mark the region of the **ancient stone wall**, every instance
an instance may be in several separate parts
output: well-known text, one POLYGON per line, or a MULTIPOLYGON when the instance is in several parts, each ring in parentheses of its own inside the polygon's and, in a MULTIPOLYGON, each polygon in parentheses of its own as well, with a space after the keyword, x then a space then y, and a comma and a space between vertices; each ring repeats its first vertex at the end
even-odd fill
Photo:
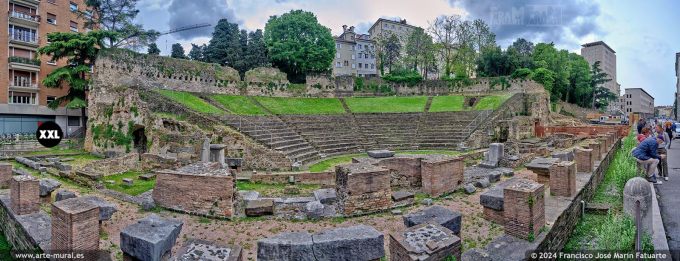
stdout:
POLYGON ((423 159, 421 164, 422 174, 422 191, 433 197, 438 197, 443 194, 452 192, 461 187, 463 183, 464 163, 461 157, 437 157, 437 155, 428 155, 428 157, 423 159))
POLYGON ((404 157, 400 156, 380 160, 376 165, 386 168, 390 170, 390 184, 395 190, 402 189, 419 188, 422 186, 421 165, 422 157, 404 157))
POLYGON ((0 194, 0 230, 5 236, 7 240, 12 246, 13 249, 37 249, 48 250, 50 241, 50 232, 42 233, 46 237, 36 237, 36 232, 44 232, 50 229, 50 218, 46 213, 42 212, 35 214, 23 216, 17 216, 10 208, 10 199, 9 194, 0 194), (28 230, 29 227, 22 224, 29 220, 27 219, 34 219, 32 225, 33 231, 28 230), (45 221, 41 225, 40 221, 45 221))
POLYGON ((335 171, 325 171, 327 172, 312 173, 306 172, 294 173, 296 172, 286 173, 270 173, 272 174, 264 173, 258 173, 251 176, 250 181, 253 182, 257 182, 267 184, 277 184, 288 183, 291 175, 296 183, 301 184, 313 184, 327 186, 331 186, 335 185, 335 171))
POLYGON ((623 125, 589 125, 585 126, 578 126, 574 127, 564 126, 537 126, 542 130, 538 133, 544 133, 545 136, 558 133, 564 133, 571 134, 576 136, 589 137, 594 137, 600 134, 605 134, 611 132, 617 133, 619 138, 627 136, 629 130, 629 126, 623 125))
POLYGON ((389 170, 384 168, 363 163, 353 163, 351 164, 336 166, 336 190, 338 201, 339 212, 347 216, 357 215, 370 213, 387 209, 391 206, 391 194, 389 170))
POLYGON ((235 188, 234 177, 228 176, 195 175, 167 170, 157 171, 156 184, 153 191, 153 198, 156 204, 163 207, 193 214, 222 217, 230 217, 234 214, 233 203, 235 188))

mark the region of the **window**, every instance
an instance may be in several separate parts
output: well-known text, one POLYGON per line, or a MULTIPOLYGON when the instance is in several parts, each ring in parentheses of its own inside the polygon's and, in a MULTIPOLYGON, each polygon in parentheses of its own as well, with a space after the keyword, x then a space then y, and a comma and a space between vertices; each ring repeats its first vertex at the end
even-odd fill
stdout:
POLYGON ((35 93, 18 92, 10 91, 9 94, 9 99, 10 103, 15 104, 29 104, 33 105, 37 104, 36 102, 37 94, 35 93))
POLYGON ((368 45, 364 45, 364 49, 369 49, 368 45))
POLYGON ((78 5, 76 3, 70 2, 70 10, 74 12, 78 10, 78 5))
POLYGON ((72 21, 70 21, 70 30, 74 32, 78 32, 78 24, 76 22, 72 21))
POLYGON ((342 66, 340 62, 336 62, 336 66, 337 68, 341 68, 342 66))
POLYGON ((364 67, 366 69, 368 69, 368 64, 365 64, 364 67))
POLYGON ((358 63, 358 67, 361 68, 362 68, 362 63, 358 63))
POLYGON ((49 13, 47 13, 47 23, 54 25, 56 25, 57 24, 56 15, 49 13))
POLYGON ((364 58, 367 59, 369 58, 369 56, 366 52, 366 54, 364 54, 364 58))
POLYGON ((47 96, 46 100, 48 104, 56 100, 56 97, 54 96, 47 96))
POLYGON ((340 53, 336 53, 336 58, 340 58, 340 53))
POLYGON ((344 66, 349 66, 349 65, 348 61, 344 61, 344 66))
POLYGON ((356 64, 352 63, 352 69, 355 69, 356 68, 356 64))
POLYGON ((358 45, 359 49, 362 49, 362 45, 358 45))
POLYGON ((341 49, 342 48, 342 44, 340 43, 336 43, 336 49, 341 49))
POLYGON ((355 55, 353 54, 352 53, 351 59, 354 60, 355 59, 355 55))
POLYGON ((80 126, 80 117, 76 116, 68 116, 68 126, 80 126))
POLYGON ((375 68, 375 64, 372 63, 371 65, 371 69, 374 69, 375 68))

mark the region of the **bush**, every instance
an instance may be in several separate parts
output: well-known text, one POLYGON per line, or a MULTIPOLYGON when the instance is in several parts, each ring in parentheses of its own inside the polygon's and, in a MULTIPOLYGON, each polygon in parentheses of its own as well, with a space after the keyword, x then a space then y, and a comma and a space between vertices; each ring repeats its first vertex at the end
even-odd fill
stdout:
POLYGON ((531 78, 532 74, 532 72, 530 69, 526 68, 519 68, 512 73, 511 76, 512 79, 526 79, 531 78))
POLYGON ((422 76, 417 72, 412 70, 395 70, 383 76, 383 79, 389 82, 396 83, 404 83, 410 86, 415 85, 419 83, 423 80, 422 76))

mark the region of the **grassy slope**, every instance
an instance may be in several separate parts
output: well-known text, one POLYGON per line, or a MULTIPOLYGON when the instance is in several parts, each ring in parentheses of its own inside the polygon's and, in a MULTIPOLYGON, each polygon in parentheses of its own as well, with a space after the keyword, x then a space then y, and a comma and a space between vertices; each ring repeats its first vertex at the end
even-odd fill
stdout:
POLYGON ((219 94, 217 95, 212 95, 211 98, 219 103, 227 109, 236 114, 253 115, 264 115, 269 114, 259 106, 253 103, 249 98, 245 96, 241 96, 225 95, 219 94))
POLYGON ((173 91, 169 90, 158 90, 159 93, 168 98, 181 104, 186 107, 190 109, 201 113, 212 114, 218 114, 216 115, 224 114, 225 112, 194 95, 190 93, 186 92, 173 91))
POLYGON ((275 114, 340 114, 345 113, 343 106, 338 99, 334 98, 293 98, 271 97, 254 97, 265 107, 275 114))
POLYGON ((486 96, 481 98, 479 102, 475 105, 475 110, 483 110, 496 109, 511 96, 507 95, 498 95, 496 96, 486 96))
POLYGON ((434 96, 429 112, 439 112, 458 111, 462 111, 464 103, 465 97, 463 96, 434 96))
MULTIPOLYGON (((605 174, 605 178, 598 188, 593 198, 592 202, 599 203, 605 203, 611 205, 610 214, 606 215, 590 214, 585 214, 584 218, 579 221, 565 246, 564 251, 573 252, 583 250, 599 250, 604 249, 609 250, 630 251, 634 251, 634 244, 635 228, 633 219, 623 213, 623 189, 626 181, 635 176, 636 166, 636 162, 629 153, 636 144, 632 131, 628 137, 624 139, 624 145, 616 153, 610 165, 605 174)), ((645 236, 643 242, 643 247, 644 251, 650 251, 654 249, 649 236, 645 236)))
POLYGON ((426 104, 427 98, 426 96, 413 96, 411 97, 381 97, 359 98, 349 98, 345 99, 350 110, 355 113, 370 113, 393 112, 423 112, 426 104))

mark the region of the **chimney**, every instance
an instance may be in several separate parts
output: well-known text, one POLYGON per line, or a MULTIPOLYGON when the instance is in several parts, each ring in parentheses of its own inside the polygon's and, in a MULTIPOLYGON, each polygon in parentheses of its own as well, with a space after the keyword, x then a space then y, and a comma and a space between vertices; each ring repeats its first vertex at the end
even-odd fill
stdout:
POLYGON ((401 22, 401 24, 407 24, 406 19, 403 19, 399 22, 401 22))
POLYGON ((342 27, 343 29, 343 33, 347 31, 347 25, 343 25, 342 27))
POLYGON ((354 32, 354 28, 356 28, 354 26, 350 26, 349 30, 350 32, 354 32))

